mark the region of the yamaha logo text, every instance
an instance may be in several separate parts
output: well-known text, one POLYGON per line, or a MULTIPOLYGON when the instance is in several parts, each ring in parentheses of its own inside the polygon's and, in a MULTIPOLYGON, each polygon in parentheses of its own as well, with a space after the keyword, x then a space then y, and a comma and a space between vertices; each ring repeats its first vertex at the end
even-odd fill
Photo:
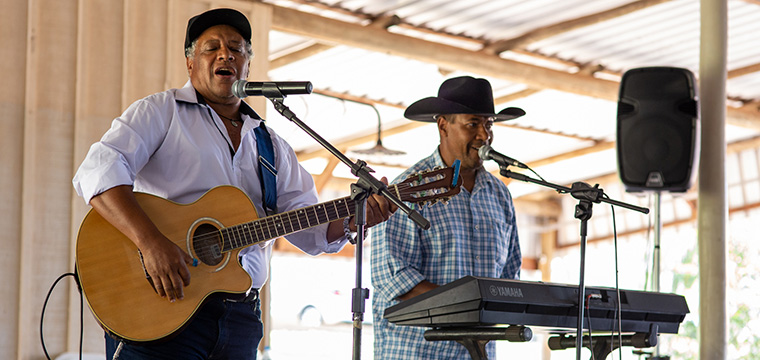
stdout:
POLYGON ((524 297, 521 289, 519 288, 499 286, 491 285, 489 289, 491 294, 494 296, 503 296, 517 298, 522 298, 524 297))

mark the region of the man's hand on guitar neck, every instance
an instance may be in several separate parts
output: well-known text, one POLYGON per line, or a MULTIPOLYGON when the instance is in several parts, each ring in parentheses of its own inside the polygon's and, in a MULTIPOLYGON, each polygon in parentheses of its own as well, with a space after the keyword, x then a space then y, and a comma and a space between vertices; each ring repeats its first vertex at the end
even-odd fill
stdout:
POLYGON ((194 259, 163 235, 140 207, 134 196, 131 186, 116 186, 92 198, 90 203, 97 212, 107 221, 129 238, 140 250, 144 267, 157 293, 162 297, 167 297, 169 301, 173 302, 184 297, 183 287, 190 284, 190 274, 188 266, 194 259))
MULTIPOLYGON (((374 194, 367 198, 366 207, 366 228, 369 228, 389 219, 392 214, 399 208, 382 195, 374 194)), ((327 237, 328 242, 332 242, 344 236, 342 219, 331 222, 328 226, 327 237)), ((349 223, 349 227, 352 232, 356 232, 355 216, 351 216, 349 223)), ((380 179, 385 185, 389 185, 386 177, 380 179)), ((355 206, 352 202, 351 207, 355 206)))

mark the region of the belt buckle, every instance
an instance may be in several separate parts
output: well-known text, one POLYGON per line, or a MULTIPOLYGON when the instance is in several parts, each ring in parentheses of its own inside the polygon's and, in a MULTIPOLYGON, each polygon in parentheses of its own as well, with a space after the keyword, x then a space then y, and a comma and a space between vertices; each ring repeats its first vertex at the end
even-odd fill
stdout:
POLYGON ((255 288, 251 288, 248 292, 245 297, 241 302, 247 303, 252 302, 253 302, 259 299, 259 290, 255 288))

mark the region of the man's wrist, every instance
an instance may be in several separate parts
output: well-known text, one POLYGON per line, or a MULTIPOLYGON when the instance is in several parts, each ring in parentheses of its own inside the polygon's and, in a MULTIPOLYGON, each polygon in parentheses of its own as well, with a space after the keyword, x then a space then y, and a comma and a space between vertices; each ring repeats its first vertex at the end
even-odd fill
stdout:
POLYGON ((346 217, 343 221, 343 225, 344 235, 352 244, 356 244, 355 232, 350 230, 350 221, 351 217, 346 217))
MULTIPOLYGON (((352 244, 356 244, 356 231, 350 229, 350 221, 352 217, 348 217, 344 219, 343 224, 344 235, 352 244)), ((367 234, 367 227, 365 227, 364 232, 364 237, 366 240, 367 234)))

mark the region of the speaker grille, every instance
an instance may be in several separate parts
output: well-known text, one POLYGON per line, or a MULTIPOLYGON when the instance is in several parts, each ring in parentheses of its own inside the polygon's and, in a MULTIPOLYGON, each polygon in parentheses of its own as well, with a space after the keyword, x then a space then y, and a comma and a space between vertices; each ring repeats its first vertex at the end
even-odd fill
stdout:
POLYGON ((618 169, 621 180, 629 191, 669 191, 680 192, 688 190, 693 182, 698 124, 698 108, 695 96, 693 75, 687 70, 678 68, 654 67, 633 69, 625 73, 621 81, 620 96, 618 104, 617 135, 618 169))

